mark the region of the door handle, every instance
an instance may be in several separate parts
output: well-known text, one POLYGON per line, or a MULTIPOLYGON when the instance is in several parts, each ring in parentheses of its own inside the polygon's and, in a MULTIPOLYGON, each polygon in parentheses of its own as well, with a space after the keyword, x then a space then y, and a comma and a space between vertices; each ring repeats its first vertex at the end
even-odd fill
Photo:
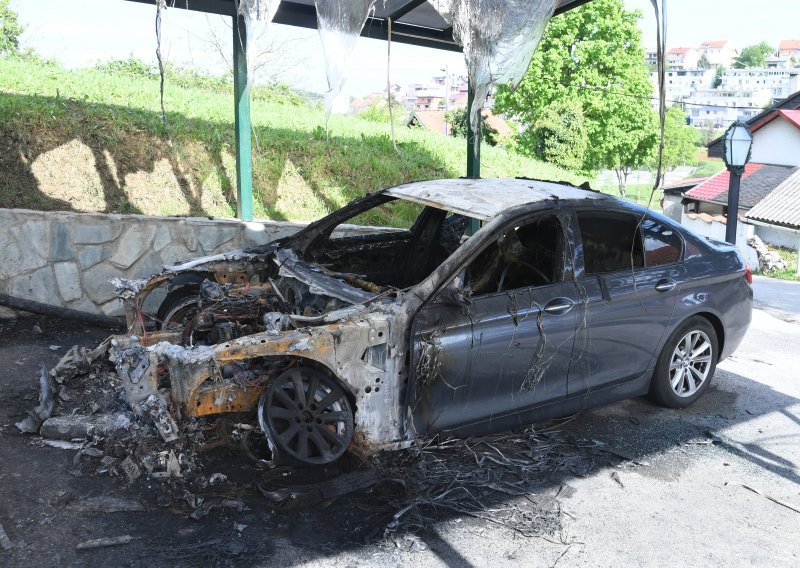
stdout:
POLYGON ((663 279, 658 281, 655 286, 655 290, 661 292, 666 292, 670 291, 676 287, 677 282, 671 279, 663 279))
POLYGON ((567 298, 556 298, 551 301, 544 307, 544 311, 549 314, 556 315, 561 315, 565 314, 571 310, 574 305, 574 302, 567 298))

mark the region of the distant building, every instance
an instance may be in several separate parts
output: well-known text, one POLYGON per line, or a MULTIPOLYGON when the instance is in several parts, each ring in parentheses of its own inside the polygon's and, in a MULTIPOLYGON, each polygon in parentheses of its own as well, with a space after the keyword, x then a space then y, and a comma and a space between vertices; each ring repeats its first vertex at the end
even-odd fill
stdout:
POLYGON ((700 56, 705 55, 709 62, 714 66, 720 65, 727 68, 731 66, 733 60, 738 54, 737 50, 731 46, 727 40, 710 40, 702 43, 699 48, 699 52, 700 56))
POLYGON ((718 89, 699 90, 685 101, 689 107, 689 119, 691 125, 699 127, 712 126, 716 128, 726 128, 736 120, 747 120, 759 114, 771 101, 771 92, 767 88, 750 90, 738 89, 718 89))
POLYGON ((727 90, 754 90, 769 89, 773 99, 782 99, 794 92, 800 90, 800 69, 788 68, 781 69, 759 68, 748 68, 746 69, 729 69, 723 74, 719 88, 727 90))
POLYGON ((778 49, 778 56, 784 58, 794 58, 798 64, 800 61, 800 39, 795 39, 791 40, 784 40, 780 41, 778 49))
POLYGON ((696 49, 691 47, 676 47, 668 50, 666 54, 666 63, 667 69, 673 70, 682 69, 696 69, 697 67, 700 56, 700 52, 696 49))
MULTIPOLYGON (((715 70, 711 69, 700 69, 682 70, 667 70, 665 74, 666 98, 670 101, 682 101, 694 95, 696 91, 712 89, 715 77, 715 70)), ((657 92, 658 84, 658 72, 651 72, 650 77, 654 88, 654 92, 657 92)), ((658 101, 654 99, 653 104, 654 108, 658 106, 658 101)))

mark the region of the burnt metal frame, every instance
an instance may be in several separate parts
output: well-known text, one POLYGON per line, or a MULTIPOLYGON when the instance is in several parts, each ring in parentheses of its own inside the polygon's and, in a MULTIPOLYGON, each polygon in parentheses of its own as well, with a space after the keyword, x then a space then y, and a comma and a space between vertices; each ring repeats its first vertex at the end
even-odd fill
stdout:
MULTIPOLYGON (((241 18, 236 17, 236 0, 168 0, 169 7, 231 17, 234 38, 233 47, 237 195, 237 217, 244 221, 253 221, 253 199, 250 100, 247 75, 245 29, 241 18)), ((397 21, 424 4, 426 0, 411 0, 383 18, 369 16, 360 36, 461 53, 462 49, 454 40, 452 26, 442 29, 406 24, 397 21)), ((312 29, 317 29, 316 6, 282 0, 273 19, 275 23, 312 29)), ((473 136, 468 136, 466 173, 467 177, 480 177, 480 139, 475 143, 473 136)), ((559 15, 592 0, 560 0, 553 15, 559 15)), ((141 3, 155 5, 158 0, 126 0, 141 3)), ((470 87, 468 96, 470 105, 474 92, 470 87)), ((477 223, 470 225, 471 233, 477 230, 477 223)))

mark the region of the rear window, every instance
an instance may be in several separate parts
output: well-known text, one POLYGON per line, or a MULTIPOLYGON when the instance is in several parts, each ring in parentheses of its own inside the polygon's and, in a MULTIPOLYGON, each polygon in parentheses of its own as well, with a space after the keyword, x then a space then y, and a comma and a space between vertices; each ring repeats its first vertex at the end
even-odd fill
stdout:
POLYGON ((682 255, 682 251, 683 243, 681 238, 673 228, 654 219, 646 218, 641 224, 641 228, 644 239, 644 246, 645 264, 649 267, 656 266, 678 262, 682 255))
POLYGON ((644 266, 641 237, 637 227, 640 219, 632 215, 607 212, 579 212, 577 216, 583 244, 584 265, 586 274, 595 274, 627 270, 644 266))

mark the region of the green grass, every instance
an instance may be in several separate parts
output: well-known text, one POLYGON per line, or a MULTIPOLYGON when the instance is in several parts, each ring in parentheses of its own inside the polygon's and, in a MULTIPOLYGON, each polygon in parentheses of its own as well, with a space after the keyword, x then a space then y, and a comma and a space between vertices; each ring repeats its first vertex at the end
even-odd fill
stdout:
MULTIPOLYGON (((232 91, 222 79, 205 78, 174 70, 167 76, 164 103, 167 113, 167 127, 161 121, 158 77, 148 70, 120 68, 66 70, 51 62, 0 57, 0 173, 0 207, 21 207, 45 210, 65 209, 167 215, 235 216, 236 204, 232 91)), ((465 175, 466 142, 396 124, 398 152, 392 148, 389 125, 350 116, 330 116, 329 128, 330 141, 326 141, 325 114, 318 104, 305 102, 282 86, 260 88, 252 103, 254 208, 257 219, 312 220, 365 193, 402 182, 465 175)), ((581 183, 580 177, 498 147, 482 147, 482 175, 489 178, 522 176, 581 183)), ((390 217, 375 222, 394 223, 390 217)))
POLYGON ((781 270, 777 270, 769 272, 765 272, 759 271, 758 273, 765 276, 778 279, 800 281, 800 277, 797 273, 798 252, 796 250, 779 247, 770 247, 770 250, 779 252, 780 257, 787 263, 787 268, 781 270))
POLYGON ((697 168, 691 176, 696 178, 713 176, 720 172, 724 169, 724 164, 722 160, 718 158, 708 158, 706 149, 704 148, 698 150, 696 154, 697 164, 697 168))

